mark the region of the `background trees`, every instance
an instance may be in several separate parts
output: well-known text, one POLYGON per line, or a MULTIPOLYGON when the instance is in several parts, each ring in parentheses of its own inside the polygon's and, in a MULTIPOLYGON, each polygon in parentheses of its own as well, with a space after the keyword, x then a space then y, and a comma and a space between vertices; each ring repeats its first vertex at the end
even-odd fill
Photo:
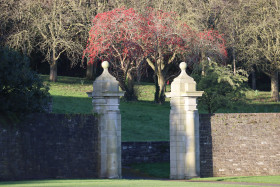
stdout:
POLYGON ((244 29, 244 33, 240 36, 242 39, 241 41, 244 47, 244 55, 254 56, 256 60, 254 64, 266 74, 271 78, 271 94, 274 101, 279 101, 279 90, 278 73, 280 69, 280 21, 280 3, 278 0, 262 1, 252 0, 247 2, 244 6, 244 8, 248 21, 244 29))
MULTIPOLYGON (((171 64, 175 64, 181 60, 186 60, 191 64, 199 62, 203 63, 209 57, 220 63, 231 64, 235 73, 242 67, 253 74, 255 70, 266 73, 271 79, 271 86, 274 100, 278 102, 278 77, 279 46, 278 42, 279 20, 279 0, 251 0, 247 1, 237 0, 210 0, 204 1, 182 0, 156 0, 152 1, 140 0, 136 1, 130 0, 123 1, 91 0, 2 0, 0 4, 0 43, 20 51, 28 55, 38 51, 50 65, 51 80, 56 81, 56 70, 58 62, 65 59, 73 65, 81 63, 82 51, 85 47, 89 29, 92 25, 91 20, 99 13, 105 12, 122 7, 132 8, 137 12, 145 17, 150 17, 151 25, 144 25, 153 35, 146 40, 137 40, 143 53, 142 57, 147 57, 156 77, 163 77, 168 80, 170 69, 175 68, 171 64), (178 36, 191 31, 195 36, 191 45, 192 50, 188 50, 190 46, 184 49, 184 53, 178 53, 181 49, 169 44, 165 46, 158 43, 163 43, 172 37, 180 38, 188 44, 187 37, 178 36), (173 63, 159 67, 155 62, 163 57, 164 64, 173 57, 172 50, 176 51, 173 63), (210 45, 206 46, 206 41, 202 36, 210 32, 221 35, 212 35, 216 40, 211 42, 206 38, 210 45), (217 46, 223 44, 228 54, 229 59, 223 59, 223 53, 217 46), (158 58, 155 52, 162 47, 167 53, 163 55, 158 52, 158 58), (161 13, 167 16, 162 18, 156 17, 161 13), (148 45, 147 41, 152 42, 154 46, 148 45), (183 29, 182 23, 189 26, 183 29), (169 24, 172 25, 167 29, 163 28, 169 24), (165 70, 159 70, 164 66, 165 70), (144 53, 145 49, 149 53, 144 53), (147 7, 151 7, 148 11, 147 7)), ((165 80, 157 78, 155 82, 158 86, 156 97, 157 103, 164 99, 162 92, 165 80)), ((87 66, 87 77, 92 79, 94 70, 91 62, 87 66)), ((137 60, 138 64, 144 64, 141 58, 137 60)))
POLYGON ((39 1, 35 0, 25 1, 15 1, 2 3, 6 5, 6 12, 10 12, 9 8, 17 8, 16 14, 9 17, 7 23, 10 28, 8 35, 6 39, 6 44, 12 48, 20 50, 25 54, 29 54, 33 51, 40 51, 43 55, 45 59, 50 65, 50 81, 57 81, 57 63, 62 54, 65 54, 72 63, 73 64, 77 64, 81 59, 82 53, 85 43, 85 36, 87 32, 90 17, 84 17, 89 15, 80 14, 83 12, 87 12, 83 9, 87 6, 86 1, 71 1, 65 0, 39 1))

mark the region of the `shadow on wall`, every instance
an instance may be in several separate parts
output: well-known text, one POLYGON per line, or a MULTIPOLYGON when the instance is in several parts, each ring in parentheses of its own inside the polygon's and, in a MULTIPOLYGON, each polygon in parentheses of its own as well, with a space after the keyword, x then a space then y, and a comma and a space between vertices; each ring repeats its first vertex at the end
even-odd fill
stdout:
POLYGON ((200 177, 213 177, 213 157, 212 144, 211 125, 211 115, 209 114, 200 114, 200 159, 200 177))
POLYGON ((16 128, 11 127, 3 128, 3 126, 0 122, 0 180, 18 180, 59 178, 98 178, 98 167, 98 132, 97 119, 92 115, 81 115, 73 114, 69 115, 61 114, 38 114, 27 115, 25 120, 20 122, 16 128))

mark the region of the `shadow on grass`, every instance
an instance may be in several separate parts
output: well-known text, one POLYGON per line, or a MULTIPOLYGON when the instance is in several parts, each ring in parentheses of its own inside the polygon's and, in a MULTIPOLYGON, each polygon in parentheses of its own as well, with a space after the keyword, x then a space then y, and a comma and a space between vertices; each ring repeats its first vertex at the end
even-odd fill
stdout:
POLYGON ((47 75, 40 75, 40 76, 44 82, 51 83, 52 85, 52 83, 56 84, 54 83, 67 84, 91 84, 94 82, 91 80, 89 80, 85 78, 73 77, 62 76, 58 76, 58 78, 57 82, 52 82, 49 80, 49 76, 47 75))
POLYGON ((74 113, 78 114, 80 113, 84 114, 88 114, 92 113, 92 100, 91 98, 81 97, 60 96, 58 96, 54 95, 53 97, 52 95, 53 101, 53 113, 74 113))

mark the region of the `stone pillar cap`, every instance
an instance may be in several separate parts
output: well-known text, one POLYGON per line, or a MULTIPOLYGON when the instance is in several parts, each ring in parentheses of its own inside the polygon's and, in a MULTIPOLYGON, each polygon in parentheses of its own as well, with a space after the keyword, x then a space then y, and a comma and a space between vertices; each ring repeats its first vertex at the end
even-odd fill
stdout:
POLYGON ((88 96, 91 97, 98 97, 102 96, 107 97, 119 97, 124 95, 124 92, 120 91, 119 90, 119 83, 116 79, 116 78, 111 75, 108 70, 109 66, 110 66, 108 61, 103 61, 101 65, 104 70, 102 74, 98 77, 96 79, 93 83, 93 92, 87 92, 88 96))
POLYGON ((171 84, 171 92, 167 93, 166 94, 167 97, 197 97, 202 96, 203 92, 204 91, 196 91, 196 83, 193 78, 189 76, 186 72, 187 64, 186 62, 181 62, 179 66, 181 70, 181 72, 179 76, 175 78, 173 82, 171 84))

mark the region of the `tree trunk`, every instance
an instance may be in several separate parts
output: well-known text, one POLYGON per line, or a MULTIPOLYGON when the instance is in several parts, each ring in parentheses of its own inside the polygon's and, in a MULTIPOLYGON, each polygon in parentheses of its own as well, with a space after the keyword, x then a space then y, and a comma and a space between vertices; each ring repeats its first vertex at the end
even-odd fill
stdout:
POLYGON ((133 101, 137 100, 137 96, 134 89, 134 84, 133 75, 132 77, 131 72, 128 72, 127 75, 125 85, 125 93, 124 98, 128 101, 133 101))
POLYGON ((233 64, 233 72, 235 76, 236 72, 236 59, 235 50, 233 47, 233 53, 232 51, 233 58, 232 64, 233 62, 232 66, 233 64))
POLYGON ((252 81, 252 85, 251 85, 253 90, 256 90, 256 75, 255 70, 253 67, 251 74, 252 81))
POLYGON ((279 92, 278 77, 278 71, 276 71, 272 73, 271 76, 271 95, 273 99, 275 102, 279 102, 279 92))
POLYGON ((205 56, 204 52, 201 52, 201 57, 200 61, 202 70, 201 75, 204 76, 205 76, 205 64, 204 59, 205 61, 205 56))
POLYGON ((94 69, 93 65, 94 67, 93 63, 87 63, 86 79, 87 78, 89 80, 93 80, 93 70, 94 69))
POLYGON ((154 77, 155 83, 155 88, 156 88, 154 100, 156 103, 163 104, 165 101, 165 88, 166 84, 165 82, 165 78, 162 72, 163 71, 158 71, 157 76, 156 73, 154 77))
POLYGON ((55 82, 57 81, 57 62, 55 61, 51 64, 50 65, 50 81, 55 82))
POLYGON ((159 89, 160 91, 158 81, 158 75, 157 77, 156 73, 154 73, 154 76, 153 76, 155 84, 155 88, 154 101, 155 103, 159 103, 159 89))
POLYGON ((165 78, 161 71, 160 70, 158 77, 159 93, 159 103, 162 104, 165 102, 165 88, 166 84, 165 82, 165 78))
POLYGON ((50 81, 55 82, 57 81, 57 65, 56 56, 56 52, 55 47, 53 47, 51 52, 52 60, 51 58, 50 71, 50 81))

